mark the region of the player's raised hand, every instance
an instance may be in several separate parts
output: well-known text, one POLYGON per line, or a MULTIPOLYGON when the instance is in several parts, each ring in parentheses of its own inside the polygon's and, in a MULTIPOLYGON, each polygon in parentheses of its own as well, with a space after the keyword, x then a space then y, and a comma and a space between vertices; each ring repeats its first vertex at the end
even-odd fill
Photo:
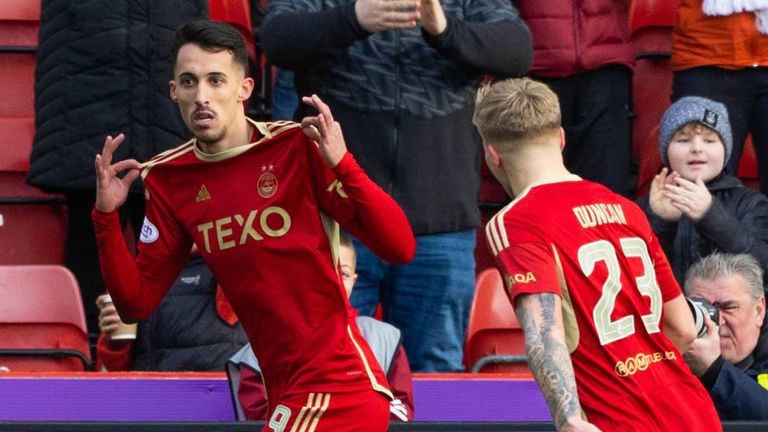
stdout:
POLYGON ((114 211, 124 203, 127 197, 130 186, 140 174, 139 170, 140 166, 139 162, 134 159, 125 160, 112 164, 112 156, 119 145, 124 141, 124 134, 120 134, 116 137, 108 136, 105 141, 102 154, 97 154, 95 160, 95 165, 97 184, 96 201, 95 206, 99 211, 106 212, 110 212, 114 211), (121 179, 117 174, 127 171, 121 179))
POLYGON ((683 213, 672 204, 671 200, 665 192, 665 184, 677 177, 675 173, 669 174, 669 171, 665 166, 660 173, 655 176, 651 184, 649 196, 649 204, 652 211, 658 216, 664 220, 669 221, 678 221, 683 213))
POLYGON ((306 117, 302 120, 301 125, 305 135, 314 140, 319 144, 319 150, 329 167, 333 168, 341 161, 347 150, 341 127, 338 122, 334 121, 332 114, 329 107, 318 96, 313 94, 311 97, 303 97, 302 101, 316 109, 319 115, 306 117))
POLYGON ((395 29, 410 28, 414 28, 420 17, 419 0, 357 0, 355 3, 355 11, 358 22, 365 30, 371 33, 395 29))

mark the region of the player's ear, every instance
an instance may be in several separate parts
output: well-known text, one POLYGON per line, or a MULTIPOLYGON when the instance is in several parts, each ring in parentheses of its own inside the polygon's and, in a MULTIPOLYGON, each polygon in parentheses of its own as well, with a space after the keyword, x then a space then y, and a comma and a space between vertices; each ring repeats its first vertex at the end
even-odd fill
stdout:
POLYGON ((178 98, 176 94, 176 85, 175 80, 170 80, 169 83, 169 95, 171 99, 175 102, 179 99, 178 98))
POLYGON ((561 127, 559 128, 560 134, 560 148, 561 152, 562 152, 565 146, 565 132, 563 128, 561 127))
POLYGON ((496 149, 490 144, 486 143, 484 147, 487 155, 486 159, 493 164, 493 167, 497 169, 501 169, 502 161, 501 157, 496 149))
POLYGON ((253 79, 249 77, 245 77, 241 82, 238 91, 238 101, 244 101, 249 99, 251 95, 255 85, 253 79))

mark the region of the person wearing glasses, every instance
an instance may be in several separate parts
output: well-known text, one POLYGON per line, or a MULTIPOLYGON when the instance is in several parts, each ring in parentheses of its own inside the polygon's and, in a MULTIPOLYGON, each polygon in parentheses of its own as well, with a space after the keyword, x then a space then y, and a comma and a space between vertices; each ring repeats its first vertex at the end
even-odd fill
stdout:
POLYGON ((684 286, 685 294, 690 297, 700 297, 713 304, 719 310, 719 323, 706 318, 707 334, 695 340, 684 354, 684 358, 692 371, 701 381, 712 398, 721 420, 768 420, 768 355, 759 355, 758 351, 764 351, 768 339, 760 338, 761 329, 765 316, 765 297, 763 289, 763 270, 755 258, 747 254, 714 253, 701 259, 688 270, 684 286))

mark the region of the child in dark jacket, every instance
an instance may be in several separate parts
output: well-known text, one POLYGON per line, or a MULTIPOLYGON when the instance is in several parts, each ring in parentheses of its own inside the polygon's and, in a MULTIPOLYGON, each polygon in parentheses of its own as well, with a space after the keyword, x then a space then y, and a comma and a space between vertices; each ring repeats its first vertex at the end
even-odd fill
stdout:
POLYGON ((660 154, 665 166, 652 182, 649 196, 638 201, 648 218, 671 264, 676 277, 682 286, 686 270, 700 258, 717 251, 732 253, 748 253, 755 257, 764 269, 768 269, 768 198, 759 192, 744 186, 739 179, 725 173, 725 167, 732 153, 733 145, 728 113, 723 104, 700 97, 684 97, 671 105, 662 118, 659 133, 660 154))

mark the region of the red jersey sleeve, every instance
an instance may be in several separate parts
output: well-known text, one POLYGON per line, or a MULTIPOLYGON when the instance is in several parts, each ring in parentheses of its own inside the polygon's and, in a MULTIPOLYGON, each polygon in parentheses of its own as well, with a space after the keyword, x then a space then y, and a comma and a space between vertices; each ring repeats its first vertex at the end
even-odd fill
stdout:
MULTIPOLYGON (((500 251, 496 259, 497 267, 500 271, 514 308, 517 295, 548 292, 562 296, 560 281, 552 249, 549 245, 539 241, 527 241, 523 243, 513 244, 500 251)), ((513 238, 514 234, 510 234, 509 238, 513 238)))
POLYGON ((344 228, 381 258, 391 263, 401 264, 410 262, 415 252, 415 240, 409 223, 402 209, 393 199, 371 180, 357 163, 351 153, 347 152, 337 166, 332 171, 327 165, 314 142, 307 139, 308 161, 314 180, 316 194, 321 207, 344 228))
POLYGON ((153 191, 151 185, 145 182, 150 197, 146 204, 146 214, 138 248, 139 252, 137 258, 133 259, 124 240, 117 212, 104 213, 94 208, 92 215, 102 272, 106 286, 121 316, 130 321, 149 318, 180 272, 191 249, 191 240, 182 235, 181 229, 168 222, 173 220, 162 205, 159 191, 153 191))
POLYGON ((97 359, 96 370, 117 371, 127 371, 132 369, 132 356, 133 340, 125 340, 113 341, 108 338, 104 333, 100 333, 97 343, 97 359))

